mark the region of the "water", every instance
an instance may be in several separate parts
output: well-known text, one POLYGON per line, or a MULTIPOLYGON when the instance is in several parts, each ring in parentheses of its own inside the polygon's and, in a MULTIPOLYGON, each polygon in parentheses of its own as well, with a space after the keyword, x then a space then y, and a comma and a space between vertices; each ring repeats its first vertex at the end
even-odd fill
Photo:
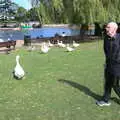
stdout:
POLYGON ((32 38, 40 37, 44 37, 42 38, 47 37, 54 37, 56 33, 60 35, 62 35, 63 32, 65 32, 66 36, 80 35, 78 34, 80 34, 80 30, 78 30, 67 28, 42 28, 40 29, 34 29, 29 31, 28 34, 30 34, 32 38))
POLYGON ((50 37, 54 37, 56 33, 60 35, 62 35, 63 32, 65 32, 66 36, 71 36, 78 35, 80 34, 80 30, 79 29, 63 28, 52 28, 48 27, 50 28, 35 28, 30 30, 26 29, 20 30, 22 31, 8 30, 0 31, 0 39, 5 40, 3 41, 14 40, 22 40, 24 39, 24 35, 30 35, 32 39, 33 38, 41 38, 50 37))
POLYGON ((19 31, 9 30, 5 30, 7 31, 0 31, 0 41, 1 43, 3 39, 3 41, 16 40, 23 40, 24 39, 24 35, 23 32, 19 31))

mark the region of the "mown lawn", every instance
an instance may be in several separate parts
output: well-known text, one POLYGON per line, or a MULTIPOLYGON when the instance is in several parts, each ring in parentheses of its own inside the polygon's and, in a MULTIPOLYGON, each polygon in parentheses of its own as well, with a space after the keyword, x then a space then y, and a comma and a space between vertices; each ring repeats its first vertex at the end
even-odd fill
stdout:
POLYGON ((41 54, 38 50, 36 51, 29 52, 24 48, 18 49, 14 51, 7 55, 3 54, 0 54, 0 120, 120 120, 120 108, 119 99, 113 91, 112 93, 112 97, 111 101, 112 105, 108 107, 99 107, 95 104, 96 100, 100 98, 103 92, 103 82, 104 84, 103 72, 104 56, 102 47, 103 41, 94 41, 96 42, 82 43, 80 44, 79 48, 72 52, 66 52, 65 48, 52 47, 48 54, 41 54), (12 75, 13 68, 15 67, 15 57, 18 53, 20 56, 20 63, 24 69, 26 73, 24 80, 15 80, 12 75))

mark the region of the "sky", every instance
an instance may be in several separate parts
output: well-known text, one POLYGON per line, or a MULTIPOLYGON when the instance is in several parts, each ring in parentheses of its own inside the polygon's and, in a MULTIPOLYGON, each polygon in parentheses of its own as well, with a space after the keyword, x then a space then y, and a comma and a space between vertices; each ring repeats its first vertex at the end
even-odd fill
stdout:
POLYGON ((31 8, 30 0, 11 0, 11 1, 16 3, 20 6, 23 7, 28 10, 31 8))

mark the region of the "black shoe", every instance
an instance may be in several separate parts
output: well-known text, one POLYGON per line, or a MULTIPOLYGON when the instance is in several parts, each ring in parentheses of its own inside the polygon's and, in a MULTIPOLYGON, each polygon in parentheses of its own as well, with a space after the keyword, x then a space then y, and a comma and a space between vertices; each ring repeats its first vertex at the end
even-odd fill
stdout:
POLYGON ((110 102, 106 102, 102 100, 101 101, 97 101, 96 104, 99 106, 110 106, 112 104, 110 102))

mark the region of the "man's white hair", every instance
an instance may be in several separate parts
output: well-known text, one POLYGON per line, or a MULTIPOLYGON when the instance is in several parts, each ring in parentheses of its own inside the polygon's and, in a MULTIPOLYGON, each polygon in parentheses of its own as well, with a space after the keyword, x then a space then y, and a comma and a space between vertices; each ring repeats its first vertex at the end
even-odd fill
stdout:
POLYGON ((118 26, 116 22, 109 22, 108 25, 112 25, 115 29, 118 29, 118 26))

